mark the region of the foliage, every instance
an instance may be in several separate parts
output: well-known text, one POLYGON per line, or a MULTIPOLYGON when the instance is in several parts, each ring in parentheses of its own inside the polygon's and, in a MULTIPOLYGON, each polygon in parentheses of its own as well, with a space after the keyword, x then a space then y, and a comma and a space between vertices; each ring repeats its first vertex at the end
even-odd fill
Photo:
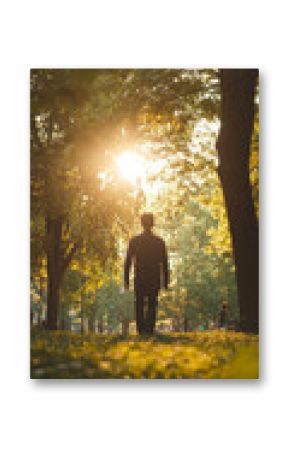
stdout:
POLYGON ((105 186, 100 174, 111 161, 107 140, 113 147, 116 129, 112 119, 112 108, 118 94, 117 85, 120 89, 120 78, 125 76, 117 71, 73 70, 33 70, 31 74, 31 217, 31 246, 33 271, 39 267, 47 250, 46 223, 47 217, 62 217, 62 239, 63 253, 68 255, 76 242, 88 261, 92 255, 95 263, 97 251, 97 261, 104 262, 115 257, 117 246, 118 224, 122 223, 128 225, 135 207, 130 185, 120 182, 113 182, 105 186))
MULTIPOLYGON (((32 285, 37 285, 32 303, 44 303, 47 294, 44 284, 47 277, 47 254, 50 244, 46 232, 46 218, 61 215, 62 225, 61 251, 65 258, 70 260, 64 274, 61 290, 61 314, 64 319, 72 310, 78 316, 94 322, 104 318, 112 331, 117 329, 122 319, 133 320, 132 297, 121 295, 123 259, 129 237, 139 231, 139 215, 142 210, 152 209, 156 218, 156 231, 164 237, 169 249, 171 265, 171 291, 160 295, 159 318, 175 318, 176 326, 180 331, 188 320, 191 328, 209 324, 215 317, 222 301, 227 300, 232 320, 238 319, 235 279, 231 242, 223 196, 217 171, 218 165, 216 141, 219 130, 220 89, 218 70, 170 70, 166 69, 140 70, 50 70, 38 69, 31 72, 31 269, 32 285), (128 148, 143 156, 150 166, 145 180, 154 193, 145 192, 142 185, 135 186, 119 178, 115 166, 116 157, 128 148)), ((251 177, 256 208, 258 209, 258 118, 256 114, 251 156, 251 177)))

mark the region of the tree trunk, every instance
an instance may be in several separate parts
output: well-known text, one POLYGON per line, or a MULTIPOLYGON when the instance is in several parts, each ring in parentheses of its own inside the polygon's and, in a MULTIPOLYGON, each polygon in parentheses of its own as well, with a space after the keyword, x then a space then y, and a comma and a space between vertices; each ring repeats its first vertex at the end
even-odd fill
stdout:
POLYGON ((84 317, 84 296, 82 292, 81 291, 80 301, 81 299, 80 310, 81 327, 81 333, 83 334, 85 332, 84 317))
POLYGON ((42 277, 40 277, 40 323, 38 324, 43 325, 43 322, 46 321, 45 311, 46 297, 46 279, 42 277))
POLYGON ((63 224, 61 215, 56 217, 46 217, 47 255, 47 325, 48 329, 55 330, 58 328, 58 312, 61 284, 64 273, 70 262, 78 247, 76 242, 66 255, 65 252, 62 240, 62 226, 63 224))
POLYGON ((254 112, 254 94, 258 71, 250 69, 226 69, 221 71, 221 129, 217 145, 219 157, 219 174, 224 194, 232 240, 235 263, 241 325, 242 330, 251 332, 258 333, 259 317, 259 278, 258 255, 258 224, 255 212, 249 175, 249 168, 250 148, 253 128, 254 112))
POLYGON ((46 222, 47 236, 47 325, 48 329, 54 330, 58 328, 58 312, 60 292, 60 257, 61 235, 61 228, 62 224, 60 218, 52 218, 48 217, 46 222))
POLYGON ((58 312, 60 293, 60 285, 56 275, 48 270, 48 286, 47 309, 47 325, 48 329, 52 330, 56 330, 58 327, 58 312))
POLYGON ((89 317, 88 325, 89 331, 94 333, 95 331, 95 317, 93 313, 91 313, 89 317))
POLYGON ((122 326, 122 336, 128 336, 129 332, 129 320, 125 319, 124 318, 121 322, 122 326))
POLYGON ((41 306, 40 306, 37 313, 37 322, 38 326, 40 326, 42 321, 42 319, 41 306))
POLYGON ((89 332, 95 333, 96 329, 96 319, 97 307, 97 303, 96 298, 91 304, 89 309, 88 318, 88 328, 89 332))
POLYGON ((98 331, 99 333, 103 333, 103 320, 101 317, 98 321, 98 331))

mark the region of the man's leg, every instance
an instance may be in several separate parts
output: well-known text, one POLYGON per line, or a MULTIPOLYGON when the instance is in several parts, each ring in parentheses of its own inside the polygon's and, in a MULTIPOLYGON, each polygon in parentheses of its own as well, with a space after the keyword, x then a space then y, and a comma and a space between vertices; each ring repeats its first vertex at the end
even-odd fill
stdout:
POLYGON ((148 326, 148 330, 151 335, 154 331, 156 322, 157 312, 157 303, 158 293, 154 292, 155 293, 151 293, 148 298, 148 321, 147 319, 148 326))
POLYGON ((136 327, 139 334, 143 334, 145 330, 144 327, 144 297, 143 292, 137 290, 135 295, 136 303, 136 327))

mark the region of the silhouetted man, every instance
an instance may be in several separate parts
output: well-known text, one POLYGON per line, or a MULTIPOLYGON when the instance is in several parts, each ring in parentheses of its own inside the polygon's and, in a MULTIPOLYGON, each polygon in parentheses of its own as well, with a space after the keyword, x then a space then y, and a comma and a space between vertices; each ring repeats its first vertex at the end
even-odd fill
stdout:
POLYGON ((124 285, 125 289, 129 289, 129 274, 132 261, 134 262, 134 286, 136 302, 136 323, 139 334, 147 333, 152 334, 155 328, 157 309, 157 300, 159 291, 161 287, 168 288, 169 276, 168 260, 165 242, 159 237, 152 233, 153 223, 153 215, 149 213, 141 215, 141 223, 144 230, 142 234, 134 237, 130 240, 124 267, 124 285), (147 298, 147 312, 146 317, 144 312, 145 298, 147 298))
POLYGON ((221 309, 219 313, 219 327, 221 328, 225 328, 227 325, 228 318, 227 307, 227 303, 225 302, 223 302, 221 309))

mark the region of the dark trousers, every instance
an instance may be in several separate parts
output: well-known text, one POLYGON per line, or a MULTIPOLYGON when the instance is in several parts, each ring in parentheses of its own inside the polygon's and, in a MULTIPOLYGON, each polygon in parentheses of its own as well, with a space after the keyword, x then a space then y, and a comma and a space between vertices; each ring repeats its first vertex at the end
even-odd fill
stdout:
POLYGON ((139 334, 152 334, 154 330, 156 322, 157 310, 157 305, 158 291, 151 292, 147 293, 141 290, 135 291, 136 305, 136 322, 137 330, 139 334))

